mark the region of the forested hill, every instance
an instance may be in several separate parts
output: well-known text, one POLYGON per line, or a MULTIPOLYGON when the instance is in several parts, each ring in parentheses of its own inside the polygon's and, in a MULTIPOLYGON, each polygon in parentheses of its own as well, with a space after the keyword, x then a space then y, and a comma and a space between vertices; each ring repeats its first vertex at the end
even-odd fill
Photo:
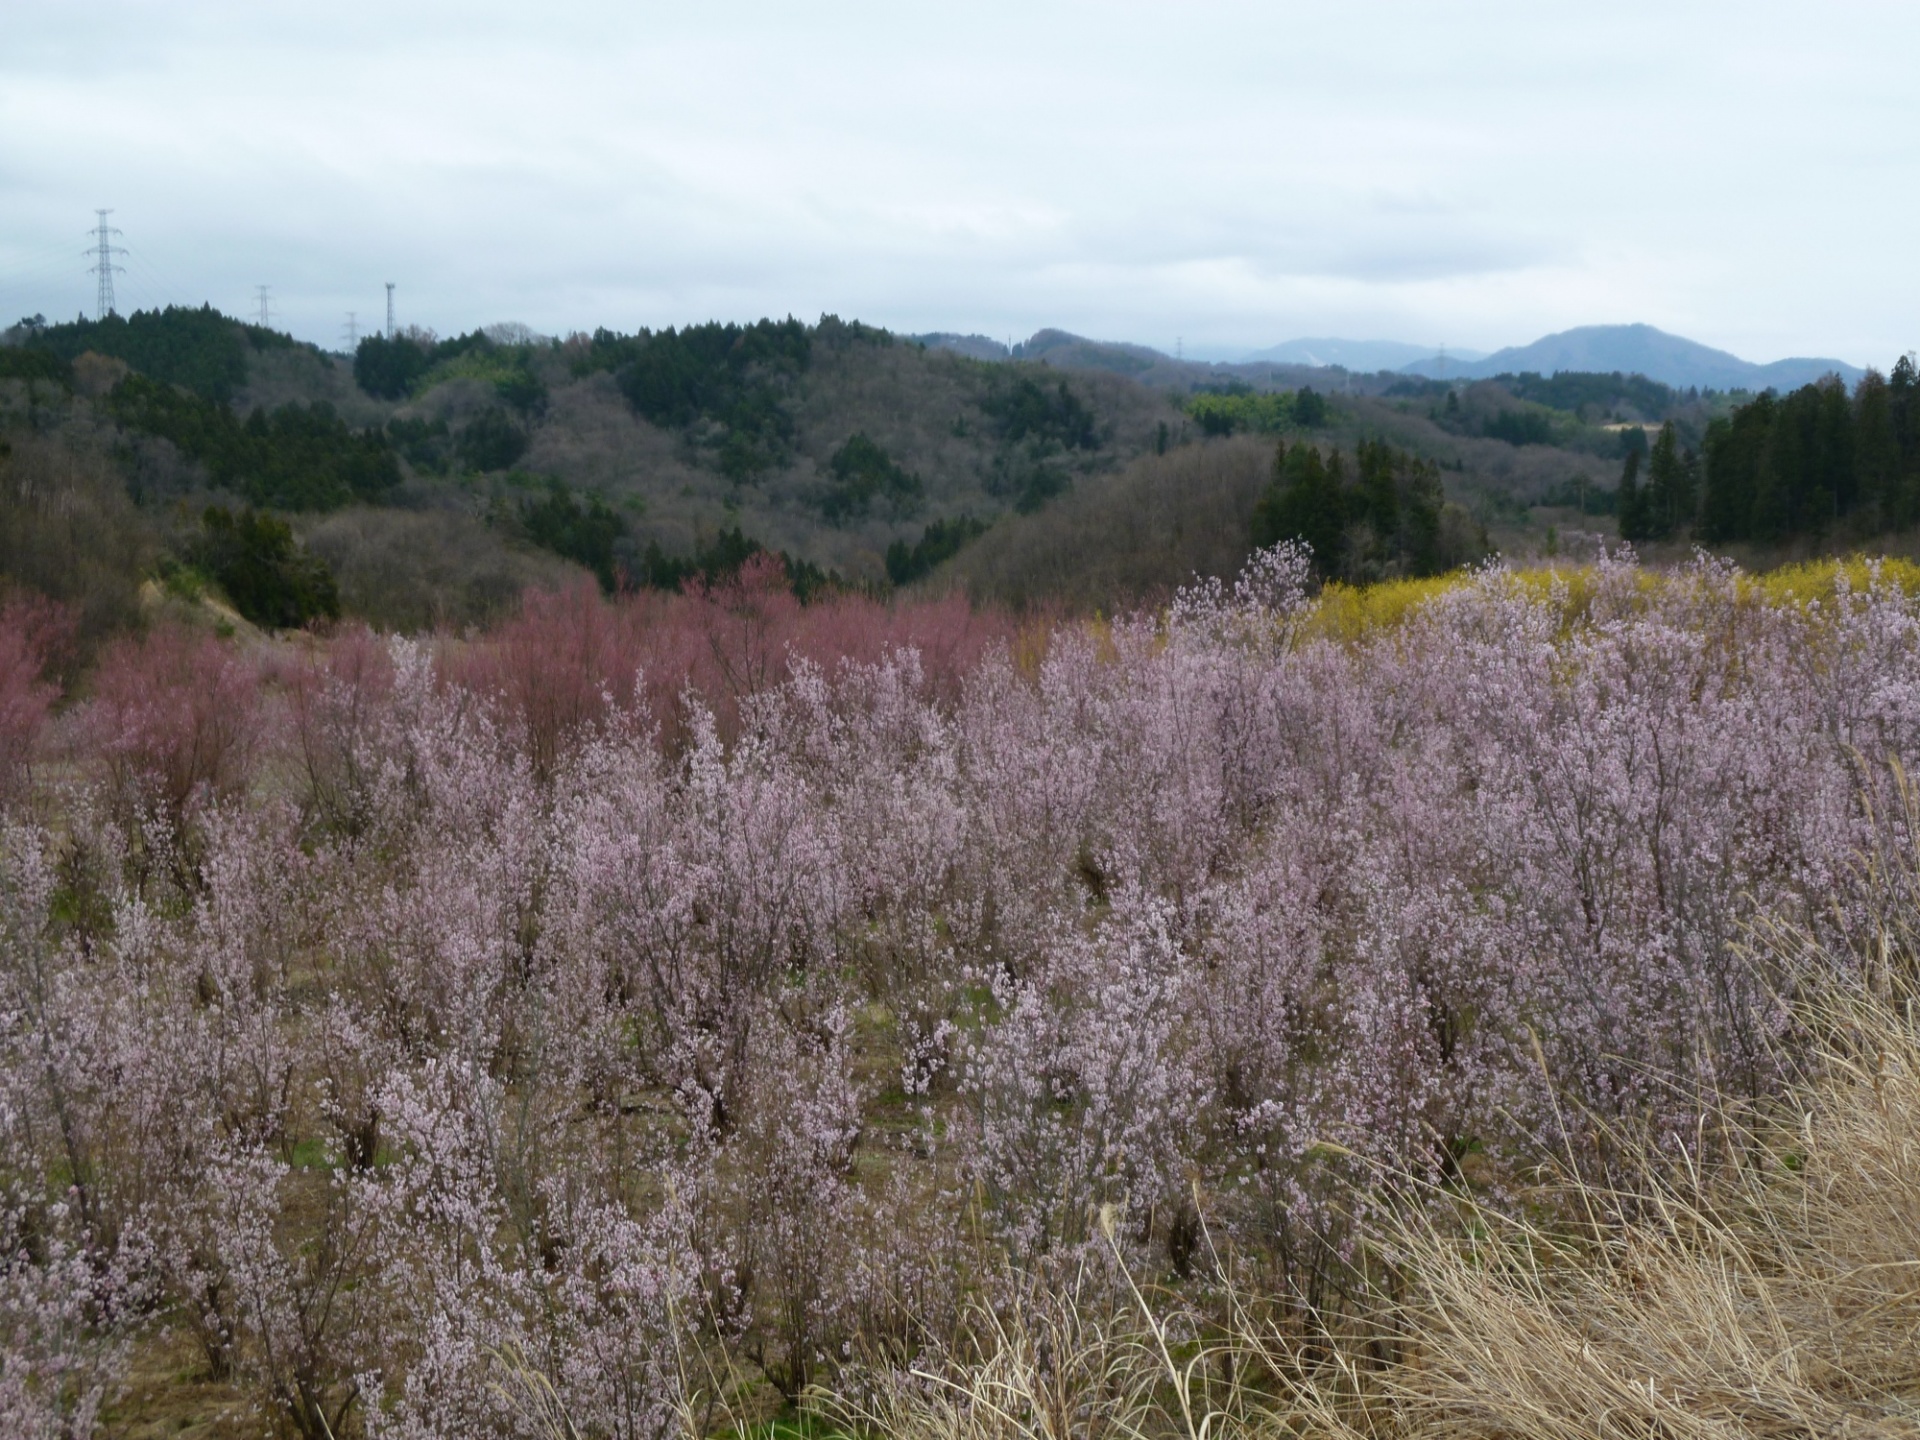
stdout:
POLYGON ((285 593, 241 611, 268 624, 344 611, 399 626, 486 618, 531 583, 558 583, 570 567, 606 585, 677 585, 730 571, 759 550, 779 554, 802 595, 832 584, 881 588, 918 578, 1005 515, 1028 513, 1150 451, 1179 445, 1192 427, 1179 398, 1113 374, 1073 374, 1036 362, 984 363, 831 316, 547 339, 505 326, 444 338, 421 332, 371 337, 344 358, 200 308, 62 325, 23 322, 0 345, 0 426, 5 426, 8 534, 0 544, 0 579, 53 593, 88 587, 119 592, 91 609, 126 621, 142 581, 256 597, 283 579, 285 593), (77 533, 40 500, 52 475, 85 491, 97 522, 77 533))
POLYGON ((1505 374, 1473 383, 1278 365, 1206 366, 1045 330, 1000 355, 981 336, 907 338, 832 316, 543 338, 520 327, 369 337, 347 358, 201 307, 52 326, 24 321, 0 341, 0 581, 74 601, 92 634, 133 623, 154 595, 218 598, 252 622, 279 627, 343 612, 396 628, 479 622, 513 604, 523 588, 592 575, 604 586, 675 586, 728 573, 759 551, 781 556, 794 591, 962 583, 977 597, 1106 607, 1239 567, 1252 545, 1297 534, 1313 540, 1322 574, 1349 579, 1399 574, 1614 535, 1752 544, 1837 543, 1914 521, 1911 365, 1850 391, 1836 383, 1774 399, 1702 394, 1623 374, 1505 374), (1671 440, 1622 488, 1622 466, 1665 424, 1671 440))

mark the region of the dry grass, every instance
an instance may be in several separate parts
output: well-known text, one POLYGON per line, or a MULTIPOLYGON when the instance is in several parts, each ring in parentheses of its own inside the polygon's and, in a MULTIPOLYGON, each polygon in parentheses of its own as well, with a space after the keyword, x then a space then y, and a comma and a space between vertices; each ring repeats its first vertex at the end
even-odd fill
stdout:
POLYGON ((1528 1437, 1532 1440, 1920 1435, 1920 1030, 1909 1010, 1857 998, 1826 1003, 1821 1019, 1833 1036, 1799 1122, 1733 1127, 1725 1137, 1736 1153, 1712 1165, 1669 1160, 1630 1193, 1569 1185, 1521 1216, 1469 1199, 1406 1213, 1378 1233, 1379 1256, 1404 1287, 1403 1298, 1374 1312, 1371 1346, 1273 1321, 1259 1298, 1225 1289, 1211 1326, 1136 1290, 1122 1306, 1106 1295, 1025 1296, 1016 1306, 979 1306, 960 1341, 819 1402, 822 1414, 843 1429, 922 1440, 1102 1440, 1106 1437, 1528 1437))
MULTIPOLYGON (((1648 1437, 1920 1436, 1920 990, 1913 984, 1916 929, 1910 905, 1876 934, 1846 986, 1829 986, 1801 1009, 1813 1053, 1801 1083, 1765 1114, 1727 1107, 1684 1146, 1653 1136, 1638 1141, 1642 1179, 1623 1191, 1570 1181, 1538 1185, 1505 1202, 1408 1186, 1417 1199, 1374 1228, 1366 1262, 1382 1280, 1370 1312, 1308 1323, 1221 1278, 1204 1316, 1140 1289, 1118 1268, 1118 1288, 1081 1287, 977 1309, 961 1338, 906 1367, 878 1365, 818 1407, 839 1428, 919 1440, 1101 1440, 1105 1438, 1473 1437, 1477 1440, 1643 1440, 1648 1437)), ((1920 808, 1903 786, 1907 824, 1892 880, 1908 896, 1920 865, 1911 847, 1920 808)), ((1774 936, 1773 945, 1804 949, 1804 938, 1774 936)))
POLYGON ((1572 1226, 1500 1216, 1483 1204, 1462 1207, 1466 1240, 1435 1224, 1407 1225, 1398 1239, 1417 1297, 1405 1314, 1422 1362, 1388 1378, 1405 1431, 1418 1434, 1537 1437, 1920 1435, 1920 1035, 1908 1010, 1858 998, 1824 1002, 1820 1019, 1832 1036, 1800 1121, 1729 1127, 1727 1141, 1738 1148, 1709 1171, 1675 1160, 1630 1194, 1571 1187, 1560 1198, 1575 1211, 1572 1226))

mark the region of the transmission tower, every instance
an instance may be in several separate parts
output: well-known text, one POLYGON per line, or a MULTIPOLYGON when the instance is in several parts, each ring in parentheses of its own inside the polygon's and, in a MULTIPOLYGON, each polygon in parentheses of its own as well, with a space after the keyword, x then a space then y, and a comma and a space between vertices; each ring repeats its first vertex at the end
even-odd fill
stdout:
POLYGON ((346 313, 346 320, 343 330, 349 354, 357 349, 358 336, 356 312, 350 311, 346 313))
POLYGON ((270 328, 271 320, 270 295, 270 285, 259 285, 255 287, 258 299, 258 325, 262 328, 270 328))
POLYGON ((112 245, 112 238, 123 233, 118 229, 107 224, 107 217, 114 212, 110 209, 97 209, 96 243, 91 252, 95 258, 93 270, 97 277, 97 319, 102 320, 115 312, 113 274, 124 269, 113 263, 113 256, 127 253, 124 248, 112 245))
POLYGON ((394 303, 395 282, 386 282, 386 338, 390 340, 394 339, 396 334, 394 303))

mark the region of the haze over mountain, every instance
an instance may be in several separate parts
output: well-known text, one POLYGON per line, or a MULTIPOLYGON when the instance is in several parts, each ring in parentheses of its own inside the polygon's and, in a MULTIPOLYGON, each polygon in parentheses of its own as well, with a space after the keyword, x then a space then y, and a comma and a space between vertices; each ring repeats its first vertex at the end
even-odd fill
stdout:
MULTIPOLYGON (((1264 349, 1244 353, 1234 357, 1242 363, 1266 362, 1324 367, 1339 366, 1354 372, 1368 373, 1404 367, 1413 362, 1422 362, 1436 355, 1435 347, 1390 340, 1351 340, 1336 338, 1301 338, 1287 341, 1264 349)), ((1486 357, 1487 351, 1449 348, 1446 353, 1449 360, 1477 361, 1486 357)))
POLYGON ((1484 379, 1503 374, 1575 372, 1637 374, 1673 387, 1733 391, 1790 390, 1836 373, 1851 387, 1866 372, 1860 367, 1832 357, 1793 357, 1762 364, 1644 324, 1582 326, 1493 352, 1448 348, 1444 354, 1405 341, 1299 338, 1254 351, 1175 357, 1160 349, 1132 343, 1096 340, 1049 327, 1012 346, 979 334, 932 333, 911 337, 935 349, 952 349, 979 360, 1036 359, 1068 369, 1109 370, 1151 384, 1207 384, 1209 376, 1231 371, 1232 378, 1258 379, 1249 369, 1282 367, 1289 383, 1315 383, 1299 371, 1336 366, 1356 376, 1390 371, 1439 379, 1484 379))
POLYGON ((1403 372, 1437 378, 1488 378, 1499 374, 1577 372, 1639 374, 1672 386, 1722 390, 1789 390, 1835 373, 1852 385, 1865 371, 1839 359, 1795 357, 1760 365, 1645 324, 1584 326, 1552 334, 1525 346, 1504 348, 1479 360, 1432 356, 1398 366, 1403 372))

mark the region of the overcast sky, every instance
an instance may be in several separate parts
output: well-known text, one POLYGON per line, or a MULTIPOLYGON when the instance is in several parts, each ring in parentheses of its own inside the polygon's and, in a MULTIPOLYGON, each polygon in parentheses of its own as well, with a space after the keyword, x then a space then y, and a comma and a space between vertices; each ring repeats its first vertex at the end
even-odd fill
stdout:
POLYGON ((1645 321, 1760 361, 1809 353, 1883 366, 1920 341, 1919 5, 1842 3, 1179 3, 846 4, 432 3, 4 0, 0 22, 0 319, 93 311, 83 248, 96 206, 111 206, 127 250, 118 308, 203 300, 245 314, 267 283, 277 324, 337 345, 348 309, 377 324, 392 279, 401 320, 448 332, 515 319, 548 333, 830 311, 903 331, 954 330, 1023 337, 1042 325, 1195 352, 1330 335, 1495 349, 1576 324, 1645 321))

